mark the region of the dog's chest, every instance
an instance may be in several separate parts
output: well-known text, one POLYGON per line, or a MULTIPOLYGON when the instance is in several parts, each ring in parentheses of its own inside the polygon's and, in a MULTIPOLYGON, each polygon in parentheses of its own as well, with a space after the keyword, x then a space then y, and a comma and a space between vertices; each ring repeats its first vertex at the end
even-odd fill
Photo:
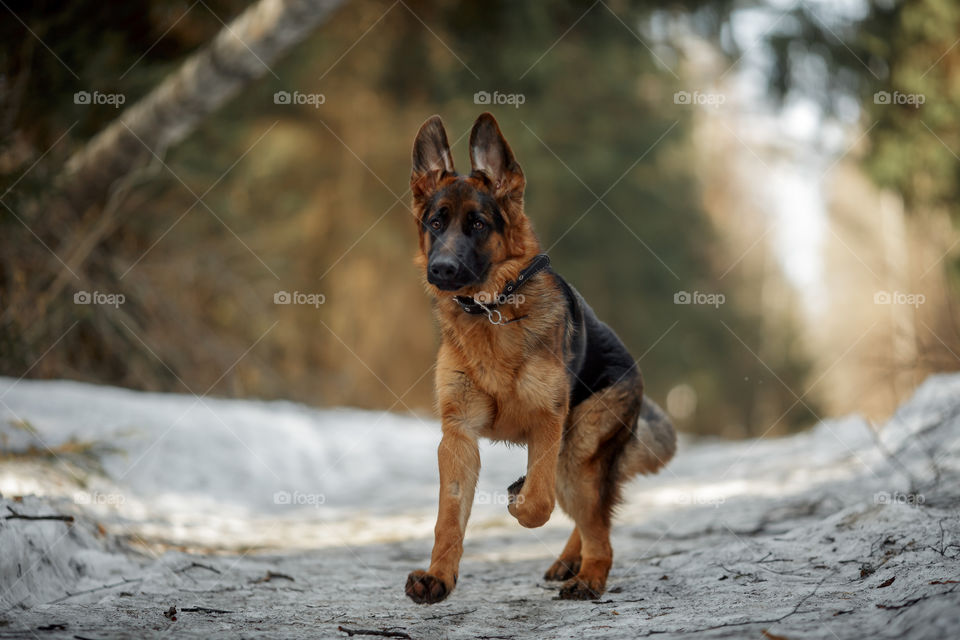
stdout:
POLYGON ((476 387, 495 401, 495 411, 491 422, 481 435, 491 439, 525 443, 530 429, 543 421, 545 415, 555 413, 564 402, 566 391, 564 372, 557 359, 544 356, 543 350, 532 349, 525 343, 522 331, 512 335, 494 335, 472 341, 468 357, 467 373, 476 387))
POLYGON ((463 346, 462 354, 472 381, 484 392, 496 398, 512 395, 517 382, 518 375, 526 363, 527 353, 522 336, 522 332, 519 328, 491 326, 480 329, 463 346))

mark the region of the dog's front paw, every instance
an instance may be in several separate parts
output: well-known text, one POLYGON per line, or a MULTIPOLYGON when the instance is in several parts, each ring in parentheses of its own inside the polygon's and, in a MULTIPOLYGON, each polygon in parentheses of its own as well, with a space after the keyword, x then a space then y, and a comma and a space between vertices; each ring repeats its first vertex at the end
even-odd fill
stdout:
POLYGON ((454 588, 455 580, 449 583, 440 578, 421 570, 417 570, 410 573, 407 580, 405 590, 407 596, 417 604, 432 604, 440 602, 445 599, 454 588))
POLYGON ((562 586, 559 593, 559 598, 569 600, 596 600, 605 592, 605 581, 585 579, 577 577, 573 577, 562 586))
POLYGON ((522 491, 508 504, 508 512, 514 516, 521 525, 528 528, 534 528, 542 526, 549 520, 555 505, 555 501, 552 496, 539 494, 530 495, 522 491))

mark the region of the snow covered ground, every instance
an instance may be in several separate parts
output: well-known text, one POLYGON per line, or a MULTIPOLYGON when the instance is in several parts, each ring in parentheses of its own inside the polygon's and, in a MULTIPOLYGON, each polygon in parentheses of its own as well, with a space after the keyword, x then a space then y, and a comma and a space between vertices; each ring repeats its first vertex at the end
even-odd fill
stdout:
POLYGON ((634 481, 614 532, 615 561, 606 595, 593 604, 555 600, 557 585, 541 581, 542 573, 562 547, 572 524, 558 511, 544 528, 525 531, 506 513, 506 487, 524 471, 525 451, 487 444, 458 587, 446 602, 430 607, 415 606, 402 593, 407 572, 428 565, 437 489, 436 450, 440 430, 433 418, 348 410, 317 410, 290 403, 227 400, 135 392, 76 383, 0 380, 0 638, 242 637, 347 637, 340 627, 426 638, 554 638, 667 636, 802 638, 960 638, 960 376, 934 376, 878 431, 856 417, 830 421, 790 438, 736 442, 683 440, 676 460, 659 476, 634 481), (73 522, 26 518, 73 515, 73 522))

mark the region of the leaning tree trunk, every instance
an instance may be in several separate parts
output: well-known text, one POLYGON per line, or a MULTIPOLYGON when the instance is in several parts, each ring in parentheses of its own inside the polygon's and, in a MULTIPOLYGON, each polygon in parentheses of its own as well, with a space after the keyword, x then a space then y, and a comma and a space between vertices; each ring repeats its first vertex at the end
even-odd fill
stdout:
POLYGON ((344 0, 260 0, 221 30, 212 42, 188 58, 179 69, 143 98, 122 112, 119 117, 68 160, 58 186, 74 211, 83 212, 89 205, 104 202, 112 186, 154 154, 162 157, 165 150, 188 135, 204 117, 217 109, 238 92, 245 84, 269 71, 267 66, 324 20, 344 0))

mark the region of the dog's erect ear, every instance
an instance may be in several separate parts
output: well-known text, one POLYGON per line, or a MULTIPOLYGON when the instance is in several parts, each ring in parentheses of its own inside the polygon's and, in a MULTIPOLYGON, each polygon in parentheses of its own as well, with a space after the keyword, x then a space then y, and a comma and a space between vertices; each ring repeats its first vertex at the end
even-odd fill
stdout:
POLYGON ((422 197, 435 189, 443 175, 455 173, 453 161, 444 127, 442 121, 438 115, 433 115, 421 127, 416 137, 413 148, 412 159, 411 189, 415 197, 422 197))
POLYGON ((470 137, 470 154, 472 169, 483 174, 488 178, 495 193, 498 197, 507 195, 522 196, 525 181, 523 173, 502 133, 493 115, 487 112, 480 115, 474 125, 470 137))

